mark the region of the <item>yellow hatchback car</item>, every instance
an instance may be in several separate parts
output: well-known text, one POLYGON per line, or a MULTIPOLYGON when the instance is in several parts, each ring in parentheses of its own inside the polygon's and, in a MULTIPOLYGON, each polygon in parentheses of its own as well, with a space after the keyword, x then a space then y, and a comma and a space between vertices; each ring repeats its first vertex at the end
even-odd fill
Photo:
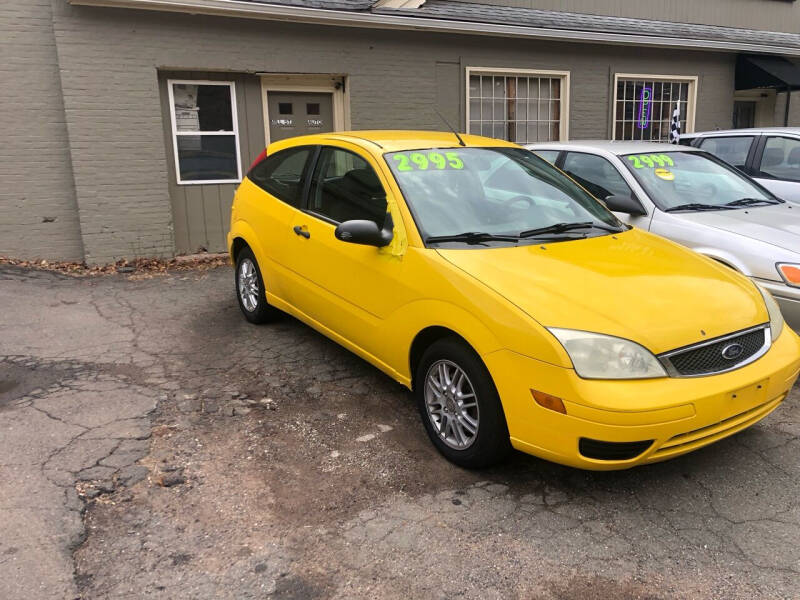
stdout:
POLYGON ((786 398, 800 370, 800 338, 786 326, 772 297, 748 279, 677 244, 623 224, 588 193, 552 165, 514 144, 476 136, 432 132, 363 131, 298 137, 273 143, 256 161, 235 193, 228 239, 239 303, 247 320, 262 324, 284 310, 346 347, 412 390, 428 435, 440 452, 456 464, 475 468, 500 461, 512 447, 549 460, 586 469, 619 469, 676 457, 739 431, 764 418, 786 398))

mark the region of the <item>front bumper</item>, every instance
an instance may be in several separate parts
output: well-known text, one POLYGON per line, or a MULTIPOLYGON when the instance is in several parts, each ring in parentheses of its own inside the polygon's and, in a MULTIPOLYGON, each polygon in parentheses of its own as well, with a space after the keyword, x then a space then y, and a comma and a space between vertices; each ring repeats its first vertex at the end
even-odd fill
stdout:
POLYGON ((800 372, 800 338, 787 327, 763 357, 741 368, 724 374, 693 378, 665 378, 645 380, 588 380, 579 378, 573 370, 545 363, 508 350, 496 351, 483 357, 501 397, 513 447, 554 462, 589 470, 616 470, 672 458, 704 446, 742 430, 764 418, 786 398, 800 372), (646 450, 634 458, 623 460, 600 460, 586 457, 579 452, 580 438, 610 442, 635 442, 653 440, 646 450), (566 415, 542 407, 533 400, 531 388, 563 399, 566 415))

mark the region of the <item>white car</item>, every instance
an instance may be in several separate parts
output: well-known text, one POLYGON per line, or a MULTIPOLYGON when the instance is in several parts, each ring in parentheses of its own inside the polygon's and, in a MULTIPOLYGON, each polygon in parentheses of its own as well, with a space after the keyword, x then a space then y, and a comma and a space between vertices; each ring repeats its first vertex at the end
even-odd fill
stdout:
POLYGON ((564 171, 604 203, 622 220, 685 245, 752 278, 771 292, 780 305, 787 322, 796 330, 800 330, 800 205, 782 200, 736 169, 710 154, 692 147, 644 142, 576 141, 575 142, 530 144, 526 147, 564 171))
POLYGON ((800 203, 800 128, 783 127, 755 128, 701 132, 681 135, 681 143, 694 146, 711 153, 746 173, 772 192, 779 198, 800 203))

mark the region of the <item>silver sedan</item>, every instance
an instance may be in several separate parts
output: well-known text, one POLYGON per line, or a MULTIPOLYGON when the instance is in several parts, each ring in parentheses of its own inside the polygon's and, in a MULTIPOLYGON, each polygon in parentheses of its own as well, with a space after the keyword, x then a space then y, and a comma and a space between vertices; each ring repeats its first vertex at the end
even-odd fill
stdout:
POLYGON ((647 142, 576 141, 567 143, 544 143, 527 145, 528 149, 555 164, 605 203, 620 218, 633 225, 676 241, 745 274, 769 290, 779 303, 787 322, 796 330, 800 330, 800 205, 779 199, 751 179, 713 156, 695 148, 647 142))

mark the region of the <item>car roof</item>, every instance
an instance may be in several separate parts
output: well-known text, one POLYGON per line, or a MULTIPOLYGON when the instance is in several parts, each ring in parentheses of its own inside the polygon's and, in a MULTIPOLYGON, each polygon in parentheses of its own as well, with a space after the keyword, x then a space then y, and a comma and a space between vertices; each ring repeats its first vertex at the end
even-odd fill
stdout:
MULTIPOLYGON (((417 149, 438 148, 457 148, 462 147, 454 133, 447 131, 385 130, 362 130, 315 134, 290 138, 272 143, 270 152, 289 147, 300 145, 326 144, 332 141, 343 141, 353 143, 373 152, 379 149, 382 153, 417 149)), ((517 147, 517 145, 506 141, 480 136, 465 134, 459 134, 467 147, 517 147)))
POLYGON ((580 140, 575 141, 529 144, 525 147, 532 150, 541 149, 566 150, 583 150, 590 149, 603 151, 617 155, 622 155, 636 153, 661 153, 669 151, 679 151, 696 152, 700 150, 692 147, 672 144, 640 141, 581 140, 580 140))
POLYGON ((732 134, 740 134, 777 133, 787 133, 796 135, 800 135, 800 127, 763 127, 759 128, 747 128, 735 129, 717 130, 701 132, 695 132, 687 135, 694 137, 703 135, 732 134))

